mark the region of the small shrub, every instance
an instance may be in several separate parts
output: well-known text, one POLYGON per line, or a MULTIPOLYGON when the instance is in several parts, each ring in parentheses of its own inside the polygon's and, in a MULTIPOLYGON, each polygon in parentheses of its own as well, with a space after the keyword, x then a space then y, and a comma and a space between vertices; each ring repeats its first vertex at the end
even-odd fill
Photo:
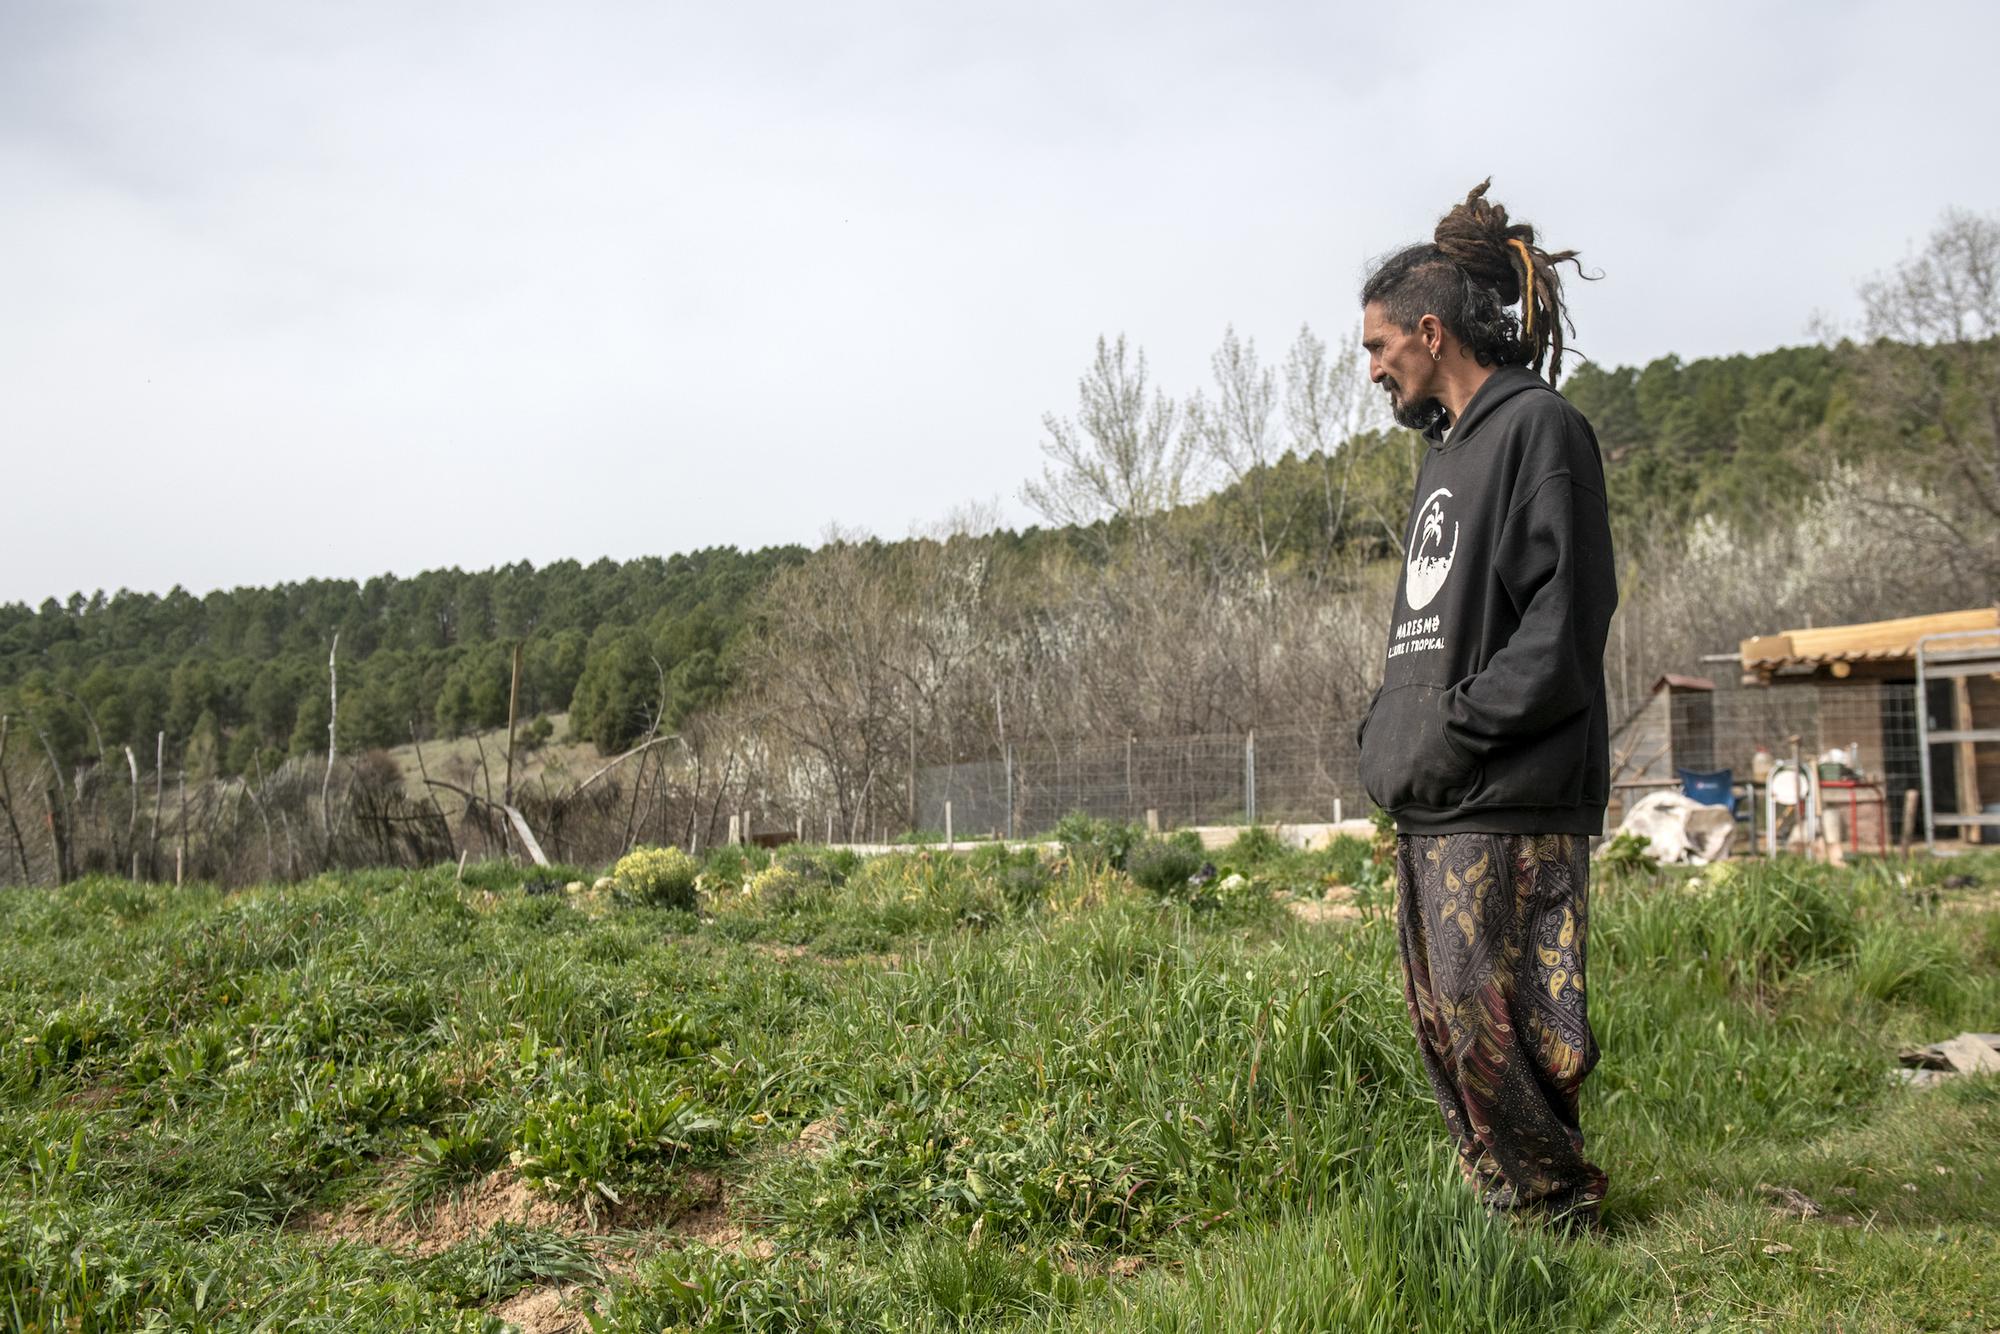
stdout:
POLYGON ((1037 863, 1024 866, 1008 866, 995 879, 1010 908, 1017 912, 1028 911, 1044 902, 1051 880, 1045 868, 1037 863))
POLYGON ((765 910, 780 914, 794 914, 805 910, 822 900, 830 885, 823 872, 809 865, 802 869, 777 862, 751 874, 743 883, 739 895, 754 901, 765 910))
POLYGON ((1034 848, 1009 849, 1005 844, 997 843, 980 847, 967 854, 964 865, 974 878, 987 881, 999 889, 1009 908, 1017 913, 1039 906, 1046 898, 1051 878, 1047 867, 1034 848))
POLYGON ((1229 872, 1193 889, 1188 901, 1197 909, 1215 910, 1231 916, 1248 917, 1270 905, 1271 895, 1268 885, 1240 872, 1229 872))
POLYGON ((1614 874, 1650 874, 1659 870, 1659 859, 1651 854, 1651 842, 1642 835, 1630 832, 1618 832, 1598 852, 1597 859, 1606 872, 1614 874))
POLYGON ((1189 851, 1183 844, 1161 840, 1148 840, 1137 845, 1126 855, 1126 873, 1140 886, 1160 896, 1185 896, 1190 878, 1196 874, 1204 863, 1200 851, 1189 851))
POLYGON ((1226 855, 1231 863, 1240 867, 1251 867, 1284 858, 1292 851, 1271 829, 1260 825, 1252 825, 1243 829, 1226 851, 1226 855))
POLYGON ((695 881, 700 869, 694 858, 675 847, 641 847, 628 854, 617 863, 612 872, 615 890, 621 900, 652 906, 692 911, 696 905, 695 881))
POLYGON ((726 845, 712 849, 706 856, 702 872, 703 884, 716 891, 738 889, 749 875, 770 865, 772 859, 769 851, 754 845, 726 845))
POLYGON ((1123 870, 1130 850, 1145 837, 1139 826, 1114 821, 1094 819, 1079 810, 1064 817, 1055 829, 1055 839, 1074 863, 1123 870))
POLYGON ((1329 878, 1335 883, 1357 886, 1363 882, 1371 862, 1371 848, 1367 841, 1347 835, 1341 835, 1334 838, 1323 854, 1329 878))

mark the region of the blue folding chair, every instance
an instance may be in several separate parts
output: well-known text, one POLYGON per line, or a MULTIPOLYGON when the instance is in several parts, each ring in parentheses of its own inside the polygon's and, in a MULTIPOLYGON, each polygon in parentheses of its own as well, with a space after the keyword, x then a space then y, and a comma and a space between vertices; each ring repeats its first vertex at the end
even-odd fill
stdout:
POLYGON ((1733 789, 1733 770, 1727 769, 1709 772, 1692 771, 1684 768, 1676 768, 1683 795, 1698 803, 1727 808, 1734 817, 1737 813, 1738 801, 1733 789))

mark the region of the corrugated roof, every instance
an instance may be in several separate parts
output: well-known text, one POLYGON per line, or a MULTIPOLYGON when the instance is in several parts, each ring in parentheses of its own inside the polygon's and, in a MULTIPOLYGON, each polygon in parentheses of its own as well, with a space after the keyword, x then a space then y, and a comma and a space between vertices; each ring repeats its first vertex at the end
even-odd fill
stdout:
POLYGON ((1657 680, 1652 688, 1654 693, 1667 686, 1682 689, 1712 691, 1716 688, 1714 681, 1708 678, 1672 673, 1665 673, 1657 680))
MULTIPOLYGON (((1767 672, 1796 667, 1813 667, 1840 662, 1913 660, 1918 640, 1928 635, 1957 631, 2000 630, 2000 608, 1989 607, 1849 625, 1793 630, 1741 640, 1738 650, 1745 671, 1767 672)), ((2000 646, 2000 633, 1995 634, 1995 643, 2000 646)))

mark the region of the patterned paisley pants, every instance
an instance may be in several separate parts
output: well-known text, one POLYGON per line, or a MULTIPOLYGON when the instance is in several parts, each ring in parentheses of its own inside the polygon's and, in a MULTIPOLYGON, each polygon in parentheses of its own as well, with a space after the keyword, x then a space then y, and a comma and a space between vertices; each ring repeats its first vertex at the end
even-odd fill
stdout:
POLYGON ((1397 852, 1397 918, 1406 995, 1424 1065, 1467 1179, 1491 1208, 1593 1222, 1606 1188, 1606 1175, 1586 1158, 1578 1114, 1578 1091, 1599 1057, 1587 1015, 1585 980, 1589 840, 1580 835, 1400 835, 1397 852))

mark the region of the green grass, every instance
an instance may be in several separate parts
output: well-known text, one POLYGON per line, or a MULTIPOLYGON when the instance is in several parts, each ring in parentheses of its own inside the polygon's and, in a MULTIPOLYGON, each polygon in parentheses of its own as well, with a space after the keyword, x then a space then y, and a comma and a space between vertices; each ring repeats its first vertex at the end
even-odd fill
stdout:
POLYGON ((1612 1172, 1607 1235, 1567 1240, 1486 1218, 1457 1183, 1407 1029, 1380 872, 1357 842, 1305 854, 1253 834, 1213 857, 1230 894, 1144 890, 1087 839, 1070 855, 915 852, 867 860, 813 850, 727 852, 704 865, 696 913, 601 893, 555 894, 508 867, 358 873, 228 894, 98 880, 0 898, 0 1329, 500 1329, 496 1305, 526 1287, 579 1284, 598 1330, 1989 1329, 2000 1325, 2000 1087, 1990 1078, 1913 1092, 1888 1077, 1897 1045, 2000 1027, 2000 858, 1831 870, 1798 863, 1620 875, 1595 886, 1590 978, 1603 1062, 1585 1094, 1592 1154, 1612 1172), (419 1245, 455 1202, 497 1181, 554 1211, 419 1245), (1309 926, 1283 908, 1337 883, 1360 889, 1361 921, 1309 926), (334 1234, 327 1218, 401 1219, 401 1234, 334 1234), (1787 1189, 1823 1210, 1806 1220, 1773 1209, 1787 1189), (1943 889, 1944 870, 1974 875, 1974 888, 1943 889))

